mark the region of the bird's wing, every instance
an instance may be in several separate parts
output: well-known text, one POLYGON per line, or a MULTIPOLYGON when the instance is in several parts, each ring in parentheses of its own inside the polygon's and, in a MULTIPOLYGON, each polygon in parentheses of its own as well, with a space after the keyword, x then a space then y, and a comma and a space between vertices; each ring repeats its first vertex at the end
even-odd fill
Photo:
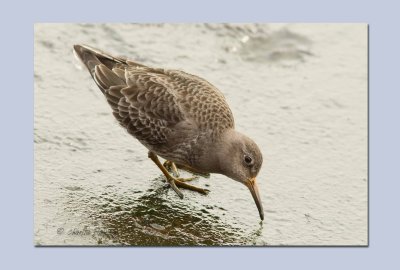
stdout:
POLYGON ((173 92, 168 89, 170 87, 167 80, 157 73, 152 73, 149 68, 125 67, 116 67, 111 70, 102 64, 95 67, 94 78, 100 88, 104 90, 103 92, 113 110, 113 114, 121 125, 127 129, 129 133, 144 143, 152 145, 166 143, 168 139, 168 135, 173 127, 180 122, 184 120, 184 116, 173 92))
POLYGON ((86 45, 74 45, 74 51, 77 57, 81 59, 107 100, 113 110, 114 115, 120 124, 128 130, 128 132, 147 145, 163 144, 168 142, 168 135, 176 125, 184 120, 184 116, 181 109, 178 104, 173 88, 174 87, 162 69, 156 69, 131 61, 124 57, 116 57, 102 51, 86 45))

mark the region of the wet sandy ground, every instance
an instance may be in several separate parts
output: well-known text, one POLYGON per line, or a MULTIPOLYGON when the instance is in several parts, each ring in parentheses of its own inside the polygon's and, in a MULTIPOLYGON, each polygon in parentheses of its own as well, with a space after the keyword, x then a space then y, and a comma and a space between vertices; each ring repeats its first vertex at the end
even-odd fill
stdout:
POLYGON ((320 245, 367 245, 367 184, 367 26, 339 24, 315 25, 237 25, 150 25, 120 24, 100 25, 36 24, 35 29, 34 60, 34 140, 35 156, 34 245, 320 245), (135 60, 153 66, 180 69, 202 76, 219 88, 225 95, 234 114, 237 128, 255 140, 263 151, 264 161, 258 180, 266 218, 261 224, 254 202, 247 188, 221 175, 195 180, 194 184, 212 190, 207 196, 184 190, 185 199, 181 200, 166 186, 160 172, 148 158, 146 149, 116 124, 109 107, 86 70, 79 69, 72 53, 72 44, 83 43, 117 54, 126 55, 135 60))

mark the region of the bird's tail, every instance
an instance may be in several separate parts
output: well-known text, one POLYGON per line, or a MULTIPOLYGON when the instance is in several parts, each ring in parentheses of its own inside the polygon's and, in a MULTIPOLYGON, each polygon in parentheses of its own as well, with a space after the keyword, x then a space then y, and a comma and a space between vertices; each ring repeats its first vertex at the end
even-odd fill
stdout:
POLYGON ((94 48, 86 45, 74 45, 73 50, 75 55, 86 67, 89 71, 94 80, 96 80, 95 72, 96 66, 100 66, 101 64, 105 65, 108 69, 112 70, 115 66, 118 63, 122 64, 126 64, 126 59, 120 57, 116 57, 94 48))
POLYGON ((117 57, 92 47, 85 45, 74 45, 73 50, 76 57, 79 58, 89 71, 92 77, 104 94, 104 90, 114 85, 122 85, 126 84, 124 76, 125 68, 130 67, 135 67, 148 68, 141 64, 131 61, 124 57, 117 57))

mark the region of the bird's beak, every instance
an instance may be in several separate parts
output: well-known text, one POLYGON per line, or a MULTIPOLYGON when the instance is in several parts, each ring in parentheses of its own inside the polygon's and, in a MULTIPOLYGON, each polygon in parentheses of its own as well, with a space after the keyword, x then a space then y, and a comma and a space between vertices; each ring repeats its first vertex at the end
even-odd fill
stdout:
POLYGON ((246 183, 246 185, 249 189, 252 195, 258 209, 261 220, 264 220, 264 213, 263 208, 260 197, 258 187, 256 182, 256 178, 250 178, 246 183))

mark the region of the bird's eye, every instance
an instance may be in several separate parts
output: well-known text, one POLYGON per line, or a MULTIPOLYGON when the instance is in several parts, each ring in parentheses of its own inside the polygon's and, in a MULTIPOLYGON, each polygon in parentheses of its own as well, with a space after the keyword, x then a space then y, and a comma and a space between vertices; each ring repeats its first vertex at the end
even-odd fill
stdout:
POLYGON ((245 155, 244 160, 247 165, 251 165, 253 161, 251 157, 247 155, 245 155))

